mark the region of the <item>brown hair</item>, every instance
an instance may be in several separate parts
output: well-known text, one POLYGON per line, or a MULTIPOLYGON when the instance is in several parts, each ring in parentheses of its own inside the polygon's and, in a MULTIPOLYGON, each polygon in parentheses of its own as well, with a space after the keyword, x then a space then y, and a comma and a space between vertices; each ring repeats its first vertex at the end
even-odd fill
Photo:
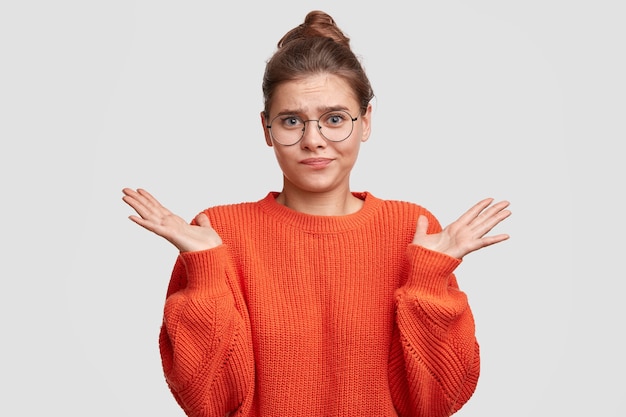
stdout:
POLYGON ((339 28, 331 16, 321 11, 312 11, 307 14, 303 23, 287 32, 278 43, 278 48, 271 58, 267 61, 262 85, 265 115, 269 118, 269 110, 275 89, 279 84, 289 81, 297 80, 313 74, 328 73, 342 77, 351 87, 359 104, 361 113, 365 112, 369 103, 374 96, 370 83, 360 62, 349 46, 350 40, 339 28))

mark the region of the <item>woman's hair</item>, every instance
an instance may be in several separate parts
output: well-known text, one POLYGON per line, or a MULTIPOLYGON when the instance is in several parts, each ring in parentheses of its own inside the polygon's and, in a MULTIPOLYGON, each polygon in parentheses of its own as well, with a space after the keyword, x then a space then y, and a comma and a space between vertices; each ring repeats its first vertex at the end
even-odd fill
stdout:
POLYGON ((326 73, 337 75, 345 80, 350 86, 359 104, 361 113, 365 112, 369 103, 374 96, 370 83, 359 60, 352 51, 349 44, 350 39, 340 30, 331 16, 321 11, 311 11, 306 15, 304 23, 292 29, 283 36, 278 43, 278 48, 274 54, 267 62, 262 85, 265 115, 269 117, 269 110, 276 87, 282 83, 301 79, 311 75, 326 73))

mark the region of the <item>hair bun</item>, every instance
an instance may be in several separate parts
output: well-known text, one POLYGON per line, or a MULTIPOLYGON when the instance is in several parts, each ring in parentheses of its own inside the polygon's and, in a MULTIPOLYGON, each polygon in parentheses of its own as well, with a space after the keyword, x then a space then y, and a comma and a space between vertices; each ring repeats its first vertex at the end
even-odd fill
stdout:
POLYGON ((303 39, 315 37, 323 37, 328 38, 349 48, 349 39, 339 28, 332 17, 323 11, 315 10, 307 14, 303 23, 289 31, 282 37, 278 43, 279 48, 292 41, 299 39, 303 39))

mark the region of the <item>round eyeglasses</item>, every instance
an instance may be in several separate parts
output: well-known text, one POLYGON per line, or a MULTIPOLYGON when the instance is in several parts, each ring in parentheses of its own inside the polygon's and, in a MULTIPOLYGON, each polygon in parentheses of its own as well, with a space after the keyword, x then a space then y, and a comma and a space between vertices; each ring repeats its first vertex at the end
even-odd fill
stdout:
POLYGON ((272 119, 270 124, 266 126, 269 130, 271 136, 274 141, 282 145, 287 146, 295 145, 303 138, 305 131, 307 122, 316 122, 318 130, 323 138, 332 142, 340 142, 345 140, 352 134, 354 123, 358 118, 358 116, 353 118, 348 112, 341 110, 333 110, 322 114, 319 119, 302 120, 299 116, 291 115, 279 115, 272 119))

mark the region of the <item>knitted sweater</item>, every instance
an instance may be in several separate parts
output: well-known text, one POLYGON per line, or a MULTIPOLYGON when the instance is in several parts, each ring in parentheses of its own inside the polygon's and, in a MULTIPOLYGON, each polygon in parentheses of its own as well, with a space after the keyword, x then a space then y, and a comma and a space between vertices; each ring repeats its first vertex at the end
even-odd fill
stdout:
POLYGON ((472 314, 465 294, 459 290, 453 272, 461 260, 411 244, 419 214, 429 217, 429 234, 442 230, 440 225, 430 212, 412 203, 379 199, 366 192, 353 194, 365 201, 360 212, 344 216, 316 216, 297 212, 277 203, 273 191, 260 201, 212 207, 205 211, 224 244, 206 251, 181 253, 176 261, 167 292, 159 343, 166 380, 176 400, 189 416, 340 417, 449 416, 458 410, 473 395, 479 375, 479 353, 472 314))

